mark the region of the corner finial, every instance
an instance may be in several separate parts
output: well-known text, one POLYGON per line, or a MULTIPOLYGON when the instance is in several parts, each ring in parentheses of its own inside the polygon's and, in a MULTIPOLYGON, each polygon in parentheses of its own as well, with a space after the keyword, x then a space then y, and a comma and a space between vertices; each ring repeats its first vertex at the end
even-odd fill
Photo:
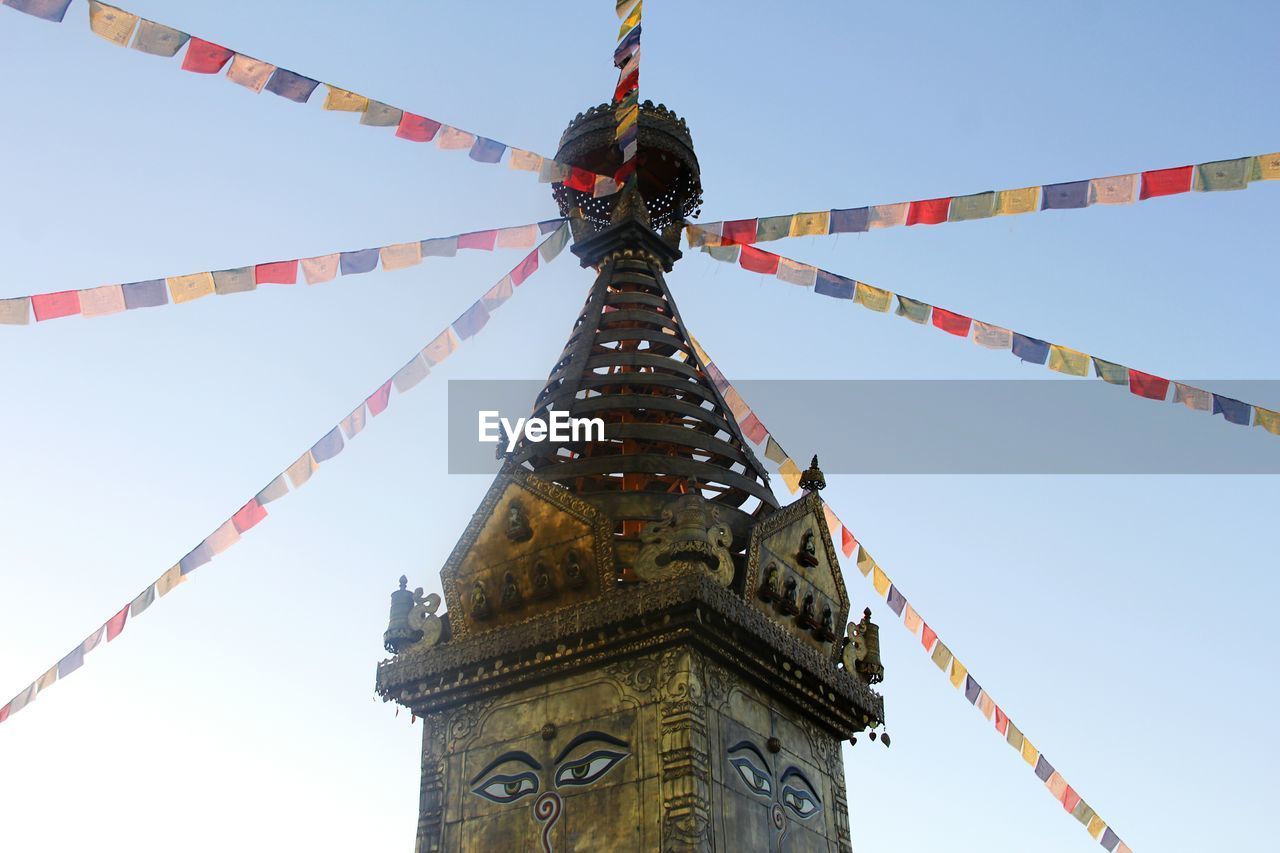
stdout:
POLYGON ((820 491, 826 487, 825 477, 818 464, 818 456, 815 454, 808 469, 803 473, 799 482, 799 487, 804 490, 809 491, 820 491))

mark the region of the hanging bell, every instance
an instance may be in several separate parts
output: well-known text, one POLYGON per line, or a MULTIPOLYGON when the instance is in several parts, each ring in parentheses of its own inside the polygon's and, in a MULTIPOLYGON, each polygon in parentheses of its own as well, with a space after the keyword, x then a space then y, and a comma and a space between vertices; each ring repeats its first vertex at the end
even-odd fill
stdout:
POLYGON ((874 730, 869 733, 870 740, 875 741, 877 738, 877 734, 874 730))
POLYGON ((878 625, 870 621, 871 612, 868 607, 864 612, 863 617, 856 627, 858 635, 864 650, 856 665, 856 672, 870 684, 875 684, 882 681, 884 672, 880 654, 879 631, 878 625))
POLYGON ((886 748, 890 747, 890 736, 886 731, 881 737, 881 741, 886 748))
POLYGON ((410 614, 415 605, 415 597, 413 592, 407 590, 407 577, 402 575, 399 580, 399 589, 392 592, 388 627, 384 635, 384 647, 390 654, 397 654, 422 638, 422 632, 413 629, 410 623, 410 614))

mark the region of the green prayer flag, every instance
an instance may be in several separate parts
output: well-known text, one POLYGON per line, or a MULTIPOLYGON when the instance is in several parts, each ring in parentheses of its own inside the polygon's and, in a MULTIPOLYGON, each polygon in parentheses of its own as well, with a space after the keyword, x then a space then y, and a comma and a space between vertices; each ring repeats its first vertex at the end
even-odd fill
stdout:
POLYGON ((918 324, 924 324, 928 322, 932 305, 898 295, 899 304, 896 313, 918 324))
POLYGON ((971 195, 954 197, 951 202, 947 221, 963 221, 993 217, 996 211, 997 197, 995 191, 990 191, 971 195))
POLYGON ((403 116, 403 111, 378 101, 369 100, 359 123, 370 126, 398 126, 403 116))
POLYGON ((570 236, 570 229, 566 221, 549 237, 545 240, 538 250, 543 261, 548 262, 558 256, 567 244, 570 236))
POLYGON ((253 267, 244 267, 235 269, 216 271, 212 273, 214 282, 215 292, 219 295, 244 292, 254 290, 256 286, 253 267))
POLYGON ((1233 160, 1219 161, 1201 164, 1196 167, 1196 175, 1195 190, 1202 191, 1240 190, 1247 188, 1253 170, 1254 158, 1246 157, 1233 160))
POLYGON ((1116 364, 1093 357, 1096 376, 1111 384, 1128 386, 1128 369, 1122 365, 1116 364))
POLYGON ((137 28, 132 46, 135 50, 154 55, 165 57, 174 57, 177 52, 190 38, 188 34, 143 18, 137 28))
POLYGON ((766 444, 765 457, 775 463, 782 464, 788 458, 786 453, 770 434, 766 444))
POLYGON ((792 217, 788 215, 762 218, 757 221, 756 240, 760 242, 764 242, 778 240, 789 236, 790 232, 792 217))

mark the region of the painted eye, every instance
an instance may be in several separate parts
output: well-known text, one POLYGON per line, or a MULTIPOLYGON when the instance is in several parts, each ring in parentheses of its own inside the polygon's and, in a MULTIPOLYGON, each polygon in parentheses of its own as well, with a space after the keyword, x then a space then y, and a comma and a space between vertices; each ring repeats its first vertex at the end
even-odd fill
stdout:
POLYGON ((788 785, 783 787, 782 796, 783 803, 800 818, 807 818, 818 812, 821 808, 815 797, 808 791, 788 785))
POLYGON ((630 753, 602 749, 595 751, 580 759, 563 765, 555 772, 555 783, 557 787, 585 786, 599 780, 630 753))
POLYGON ((772 783, 770 777, 758 768, 745 756, 728 759, 735 768, 746 785, 755 793, 762 796, 769 796, 772 792, 772 783))
POLYGON ((502 804, 514 802, 537 791, 538 787, 538 779, 533 773, 527 772, 514 775, 494 775, 485 780, 473 789, 473 793, 485 799, 502 804))

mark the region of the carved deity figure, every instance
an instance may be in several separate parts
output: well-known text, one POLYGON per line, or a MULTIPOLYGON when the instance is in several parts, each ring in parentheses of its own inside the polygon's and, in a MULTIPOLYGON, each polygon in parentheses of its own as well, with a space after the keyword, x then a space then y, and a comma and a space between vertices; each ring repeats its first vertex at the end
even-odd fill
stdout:
POLYGON ((816 567, 818 564, 815 536, 812 531, 806 531, 802 538, 801 549, 797 556, 799 564, 806 567, 816 567))
POLYGON ((780 594, 779 587, 778 568, 776 564, 770 563, 767 569, 766 576, 759 592, 761 599, 767 602, 777 599, 780 594))
POLYGON ((523 605, 523 599, 513 573, 509 571, 504 574, 499 601, 499 607, 509 610, 517 609, 523 605))
POLYGON ((471 613, 473 618, 481 620, 487 618, 491 615, 492 611, 485 586, 482 581, 478 580, 473 585, 471 597, 471 613))
POLYGON ((538 561, 535 565, 532 577, 532 581, 533 597, 537 599, 546 599, 554 594, 554 588, 549 571, 545 563, 538 561))
POLYGON ((562 566, 566 586, 573 588, 580 588, 586 584, 586 577, 583 571, 577 551, 571 550, 564 555, 562 566))
POLYGON ((507 537, 514 542, 524 542, 531 538, 532 530, 523 508, 518 501, 514 501, 509 505, 506 532, 507 537))

